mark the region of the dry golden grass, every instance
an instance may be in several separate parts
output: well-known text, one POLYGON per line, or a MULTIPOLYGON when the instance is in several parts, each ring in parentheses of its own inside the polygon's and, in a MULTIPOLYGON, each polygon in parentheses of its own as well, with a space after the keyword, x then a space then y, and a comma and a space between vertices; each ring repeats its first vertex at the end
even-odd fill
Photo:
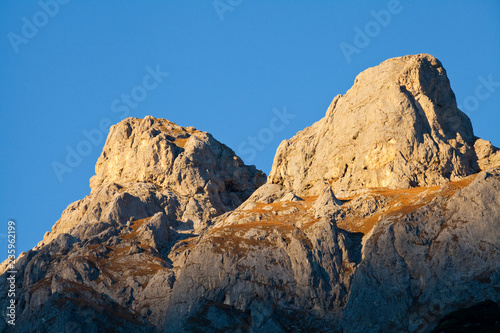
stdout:
POLYGON ((308 227, 320 220, 314 218, 307 210, 311 207, 317 197, 303 197, 304 201, 283 202, 279 202, 267 204, 258 202, 254 208, 239 212, 241 217, 255 216, 259 216, 260 220, 258 221, 228 225, 215 228, 210 231, 210 241, 215 245, 214 252, 222 254, 225 253, 233 253, 240 257, 245 256, 251 247, 263 247, 261 246, 275 247, 278 237, 287 244, 291 242, 293 237, 306 246, 312 249, 312 244, 302 230, 294 225, 299 220, 305 220, 309 219, 308 227), (264 239, 262 237, 250 238, 244 235, 251 230, 258 230, 260 234, 265 235, 264 239))
POLYGON ((180 252, 189 251, 196 246, 197 242, 199 238, 197 236, 193 236, 182 240, 179 240, 173 247, 172 253, 173 252, 180 252))
POLYGON ((131 232, 121 237, 122 240, 132 240, 137 238, 137 231, 139 227, 148 221, 151 217, 146 217, 148 218, 138 219, 140 220, 135 220, 131 226, 132 230, 131 232))
MULTIPOLYGON (((274 233, 289 243, 292 236, 312 248, 312 244, 302 231, 313 226, 319 221, 308 211, 318 196, 308 196, 303 201, 291 202, 278 202, 269 204, 257 203, 254 208, 240 212, 242 217, 247 217, 253 215, 259 216, 260 220, 254 222, 235 224, 216 228, 211 231, 211 239, 215 246, 214 251, 218 253, 234 253, 240 256, 245 255, 249 247, 268 246, 275 246, 275 240, 268 236, 274 233), (243 235, 251 229, 263 230, 268 237, 262 240, 248 238, 243 235), (294 226, 299 219, 303 222, 300 228, 294 226), (293 207, 297 208, 297 212, 287 213, 293 207)), ((379 212, 367 217, 351 211, 344 219, 338 222, 337 226, 349 232, 366 234, 370 232, 381 218, 400 218, 411 213, 428 204, 436 197, 450 197, 458 190, 470 184, 476 176, 472 175, 462 180, 448 183, 444 186, 422 187, 407 189, 373 189, 366 193, 383 196, 387 203, 379 212)), ((358 195, 347 198, 341 198, 342 201, 349 201, 358 197, 358 195)), ((343 209, 347 212, 345 205, 343 209)))
POLYGON ((138 228, 149 220, 150 217, 142 219, 137 220, 131 225, 132 230, 130 233, 120 236, 123 242, 120 245, 106 246, 104 251, 100 251, 105 245, 99 244, 88 245, 89 251, 80 257, 74 258, 74 260, 87 260, 93 264, 101 273, 94 282, 98 284, 104 282, 110 278, 115 281, 119 281, 122 278, 123 272, 127 272, 126 278, 129 276, 148 276, 153 275, 160 270, 165 269, 164 265, 166 261, 152 254, 148 245, 135 242, 139 237, 138 232, 138 228), (143 251, 140 259, 132 260, 129 253, 133 246, 139 246, 143 251))
MULTIPOLYGON (((64 305, 70 302, 74 305, 82 309, 86 308, 90 308, 94 309, 98 313, 106 313, 110 316, 116 320, 123 320, 134 323, 140 324, 139 317, 140 319, 140 314, 135 311, 130 309, 126 309, 120 306, 109 306, 106 302, 98 303, 94 300, 96 298, 101 296, 95 292, 95 297, 91 300, 86 299, 81 297, 70 297, 62 298, 58 299, 54 302, 59 309, 63 309, 64 305)), ((63 291, 66 293, 74 292, 75 294, 79 295, 81 291, 81 288, 86 288, 82 284, 71 289, 67 288, 63 291)))
POLYGON ((191 135, 200 131, 187 128, 181 127, 173 123, 170 124, 173 126, 173 129, 169 129, 163 124, 159 126, 160 130, 164 132, 168 133, 168 135, 173 136, 174 140, 172 142, 177 146, 182 148, 186 145, 185 144, 188 139, 188 137, 181 137, 187 135, 185 134, 189 134, 191 135))
MULTIPOLYGON (((432 200, 438 196, 443 197, 450 197, 458 190, 467 186, 473 181, 476 176, 475 174, 464 179, 449 183, 442 187, 438 186, 428 187, 420 187, 408 189, 374 189, 368 193, 381 195, 388 199, 388 202, 382 211, 369 217, 365 217, 354 215, 346 217, 345 219, 338 223, 338 227, 351 232, 359 232, 366 234, 371 231, 381 217, 386 218, 398 218, 412 213, 424 206, 429 204, 432 200)), ((342 200, 352 200, 358 196, 347 198, 342 198, 342 200)))
POLYGON ((185 145, 187 140, 189 139, 187 138, 178 138, 173 141, 173 143, 177 146, 183 148, 184 148, 185 145))
POLYGON ((211 233, 210 242, 215 246, 213 250, 216 253, 220 254, 231 253, 236 255, 239 257, 246 255, 249 248, 253 247, 266 246, 270 247, 274 245, 272 243, 268 237, 261 240, 244 237, 244 234, 251 229, 255 229, 264 230, 267 234, 271 233, 274 228, 279 229, 280 226, 272 222, 255 222, 251 223, 232 225, 215 229, 211 233))
POLYGON ((30 287, 29 292, 31 294, 35 293, 35 292, 44 287, 50 287, 52 278, 52 276, 48 276, 40 280, 36 283, 30 287))

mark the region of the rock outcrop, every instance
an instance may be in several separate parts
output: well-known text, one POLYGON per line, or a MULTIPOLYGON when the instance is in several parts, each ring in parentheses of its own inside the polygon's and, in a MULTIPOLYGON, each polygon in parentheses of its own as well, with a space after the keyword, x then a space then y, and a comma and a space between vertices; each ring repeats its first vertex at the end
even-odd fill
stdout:
MULTIPOLYGON (((184 128, 166 120, 149 117, 144 119, 128 118, 111 128, 102 153, 96 164, 96 175, 90 179, 91 193, 83 199, 69 205, 53 228, 35 248, 19 258, 15 267, 23 274, 19 277, 18 314, 22 314, 16 326, 16 332, 31 332, 39 330, 66 332, 67 327, 76 327, 81 331, 121 330, 125 332, 162 330, 165 320, 165 300, 169 295, 175 279, 175 270, 168 256, 175 243, 204 232, 213 222, 214 218, 239 206, 266 180, 265 174, 251 166, 244 165, 231 149, 214 139, 210 134, 191 128, 184 128)), ((2 321, 0 331, 8 326, 2 321)))
POLYGON ((387 212, 382 214, 364 242, 362 263, 358 266, 353 277, 349 302, 343 313, 342 324, 347 332, 384 331, 396 331, 425 332, 432 328, 443 316, 464 306, 487 300, 500 301, 500 237, 500 169, 474 175, 457 182, 453 182, 434 190, 430 189, 410 199, 412 203, 393 208, 389 205, 387 212), (353 322, 358 323, 356 328, 350 327, 353 322))
MULTIPOLYGON (((91 195, 68 206, 50 233, 32 250, 21 255, 16 263, 18 289, 16 327, 0 321, 0 332, 201 332, 429 332, 465 309, 489 309, 496 314, 500 300, 500 151, 487 141, 475 137, 468 117, 458 109, 444 69, 438 60, 426 54, 391 59, 360 74, 345 96, 336 96, 324 118, 280 145, 267 184, 263 173, 245 164, 228 148, 208 134, 148 116, 144 120, 129 118, 112 127, 90 183, 91 195)), ((0 295, 6 296, 6 274, 1 275, 0 295)), ((487 317, 480 325, 498 325, 487 317)), ((0 305, 4 309, 9 299, 0 296, 0 305)))
POLYGON ((337 195, 350 193, 373 187, 404 188, 441 185, 450 180, 457 180, 499 164, 498 154, 492 163, 488 160, 498 150, 485 140, 476 140, 469 118, 459 110, 445 70, 437 59, 427 54, 422 54, 390 59, 375 67, 367 69, 357 76, 353 86, 345 95, 335 97, 322 120, 298 133, 294 138, 282 142, 278 149, 269 178, 270 183, 280 184, 299 193, 317 194, 325 184, 330 184, 337 195))
POLYGON ((96 175, 90 179, 91 195, 68 206, 50 233, 46 235, 42 244, 46 244, 57 237, 60 233, 66 233, 79 224, 84 228, 95 223, 110 222, 126 223, 132 216, 138 219, 148 217, 165 207, 167 215, 175 220, 184 222, 197 232, 203 231, 215 216, 234 209, 251 195, 256 188, 265 182, 265 174, 249 166, 245 166, 241 159, 229 148, 216 140, 208 133, 199 131, 191 127, 185 128, 163 119, 156 119, 149 116, 144 119, 129 118, 111 127, 106 143, 95 167, 96 175))

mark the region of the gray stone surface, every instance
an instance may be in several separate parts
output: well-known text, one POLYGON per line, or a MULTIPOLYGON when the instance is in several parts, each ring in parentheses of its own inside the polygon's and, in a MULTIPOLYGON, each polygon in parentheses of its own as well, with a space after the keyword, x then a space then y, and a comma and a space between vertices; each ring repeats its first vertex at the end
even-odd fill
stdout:
MULTIPOLYGON (((90 180, 92 192, 83 199, 69 205, 53 228, 35 248, 18 259, 16 267, 19 272, 18 283, 18 314, 22 313, 15 331, 92 332, 109 330, 126 332, 135 331, 139 332, 162 331, 165 324, 165 305, 174 285, 177 269, 167 257, 176 242, 195 237, 209 227, 217 216, 237 207, 265 182, 265 174, 251 166, 246 166, 229 148, 215 140, 209 134, 190 128, 183 128, 163 119, 147 117, 143 120, 129 118, 112 127, 104 148, 96 166, 96 175, 90 180), (71 322, 66 319, 75 316, 71 322)), ((1 305, 7 302, 5 286, 3 282, 1 305)), ((3 319, 0 323, 0 332, 8 329, 3 319)), ((5 271, 5 262, 0 270, 5 271)))
POLYGON ((497 149, 484 139, 475 145, 476 141, 469 118, 459 110, 445 70, 437 59, 427 54, 421 54, 390 59, 375 67, 367 69, 358 75, 351 89, 344 95, 336 96, 328 109, 324 118, 300 132, 294 137, 281 143, 278 149, 269 178, 270 183, 281 184, 300 195, 304 192, 317 195, 325 184, 332 184, 335 194, 342 196, 371 187, 407 188, 411 187, 440 185, 450 180, 456 180, 473 173, 500 165, 499 155, 491 156, 497 149))

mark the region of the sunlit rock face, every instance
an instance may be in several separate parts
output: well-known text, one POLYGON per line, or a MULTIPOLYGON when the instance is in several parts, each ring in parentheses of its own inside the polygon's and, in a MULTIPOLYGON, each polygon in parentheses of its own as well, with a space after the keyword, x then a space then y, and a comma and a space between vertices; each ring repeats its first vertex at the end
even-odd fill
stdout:
MULTIPOLYGON (((141 119, 129 118, 112 127, 90 183, 91 194, 69 206, 37 247, 17 259, 17 326, 8 326, 5 315, 0 323, 0 332, 348 332, 429 332, 450 313, 462 313, 464 309, 500 301, 500 152, 490 142, 474 137, 469 119, 458 109, 442 63, 428 54, 390 59, 361 73, 345 96, 336 96, 324 118, 279 146, 269 180, 253 166, 246 166, 229 148, 215 140, 210 134, 152 117, 141 119)), ((0 276, 0 308, 8 306, 6 274, 0 276)))
MULTIPOLYGON (((236 208, 266 181, 266 175, 252 166, 246 166, 232 150, 216 140, 209 134, 190 127, 184 128, 164 119, 157 119, 149 116, 144 119, 129 118, 111 127, 104 149, 96 164, 96 175, 90 179, 91 194, 69 205, 53 228, 33 250, 21 256, 17 263, 18 271, 23 272, 19 281, 18 310, 22 313, 15 332, 31 332, 45 329, 52 319, 56 323, 49 331, 64 332, 76 329, 83 331, 114 330, 118 327, 123 331, 161 331, 165 321, 165 303, 175 280, 175 268, 168 256, 177 242, 194 237, 208 229, 216 217, 236 208)), ((5 262, 0 271, 5 272, 5 262)))
POLYGON ((357 76, 353 86, 346 94, 335 97, 322 120, 305 129, 289 140, 283 141, 278 149, 269 178, 270 182, 284 186, 300 193, 317 194, 325 184, 330 184, 337 194, 346 194, 373 187, 403 188, 440 185, 451 180, 457 180, 492 166, 486 160, 498 150, 488 142, 483 142, 475 149, 476 141, 469 118, 459 110, 445 70, 437 59, 427 54, 419 54, 390 59, 375 67, 367 69, 357 76), (486 162, 478 164, 479 159, 486 162))
POLYGON ((62 217, 43 241, 49 242, 62 233, 67 232, 83 221, 90 222, 109 221, 126 222, 132 215, 137 218, 149 216, 159 208, 150 210, 142 208, 142 201, 150 200, 150 206, 167 207, 168 214, 183 222, 190 223, 197 232, 201 232, 210 222, 212 218, 237 207, 251 195, 253 191, 265 182, 266 175, 252 166, 246 166, 238 156, 228 147, 214 139, 209 133, 199 131, 192 127, 182 127, 164 119, 156 119, 149 116, 144 119, 128 118, 111 127, 106 143, 95 167, 96 175, 90 179, 91 194, 83 199, 72 204, 64 211, 62 217), (157 197, 154 201, 150 196, 157 197), (132 194, 133 198, 127 195, 132 194))

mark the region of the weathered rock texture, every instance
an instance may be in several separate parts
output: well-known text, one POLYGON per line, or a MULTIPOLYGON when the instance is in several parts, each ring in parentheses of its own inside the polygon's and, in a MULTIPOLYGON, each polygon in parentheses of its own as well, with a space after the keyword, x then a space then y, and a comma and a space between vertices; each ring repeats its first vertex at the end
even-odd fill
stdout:
MULTIPOLYGON (((17 323, 15 329, 0 321, 1 332, 281 332, 429 332, 442 320, 476 304, 487 304, 494 310, 500 294, 500 152, 487 141, 475 138, 468 117, 458 110, 446 74, 439 61, 427 54, 391 59, 360 74, 346 96, 336 97, 325 118, 280 145, 268 183, 261 172, 243 164, 235 154, 208 134, 148 116, 143 120, 128 118, 112 128, 91 181, 91 195, 70 205, 38 246, 18 259, 17 323)), ((7 306, 5 274, 0 285, 0 307, 7 306)))
MULTIPOLYGON (((482 140, 475 145, 476 141, 469 118, 459 110, 445 70, 437 59, 427 54, 422 54, 390 59, 377 66, 366 70, 358 75, 353 86, 346 94, 335 97, 323 119, 300 132, 294 138, 282 142, 278 149, 269 178, 270 183, 280 184, 299 193, 317 194, 324 184, 331 184, 337 194, 374 187, 404 188, 440 185, 451 180, 457 180, 473 173, 490 168, 492 163, 488 160, 497 150, 489 142, 482 140)), ((500 166, 498 153, 493 163, 500 166)))
POLYGON ((277 332, 299 331, 352 332, 427 332, 445 315, 462 307, 489 299, 500 302, 500 227, 500 170, 496 169, 438 187, 395 190, 376 190, 345 200, 340 206, 331 199, 325 206, 318 206, 318 202, 325 202, 325 195, 318 197, 305 197, 300 201, 281 201, 279 195, 286 195, 282 187, 270 184, 263 186, 240 208, 222 217, 215 227, 199 238, 183 244, 178 251, 188 251, 190 255, 174 255, 180 258, 175 264, 183 267, 169 301, 167 313, 168 332, 190 332, 201 326, 210 332, 226 331, 277 332), (329 208, 330 214, 317 219, 316 212, 329 208))
POLYGON ((106 143, 96 165, 96 175, 90 179, 91 195, 68 206, 51 232, 44 239, 43 244, 50 242, 61 233, 66 233, 79 224, 86 228, 89 224, 114 221, 123 224, 133 217, 137 219, 150 216, 164 207, 171 218, 186 223, 197 232, 201 232, 210 222, 213 217, 235 208, 243 201, 251 195, 254 190, 265 182, 265 174, 252 167, 244 165, 242 161, 231 149, 217 141, 208 133, 199 131, 191 127, 185 128, 163 119, 156 119, 149 116, 144 119, 129 118, 111 127, 106 143))

